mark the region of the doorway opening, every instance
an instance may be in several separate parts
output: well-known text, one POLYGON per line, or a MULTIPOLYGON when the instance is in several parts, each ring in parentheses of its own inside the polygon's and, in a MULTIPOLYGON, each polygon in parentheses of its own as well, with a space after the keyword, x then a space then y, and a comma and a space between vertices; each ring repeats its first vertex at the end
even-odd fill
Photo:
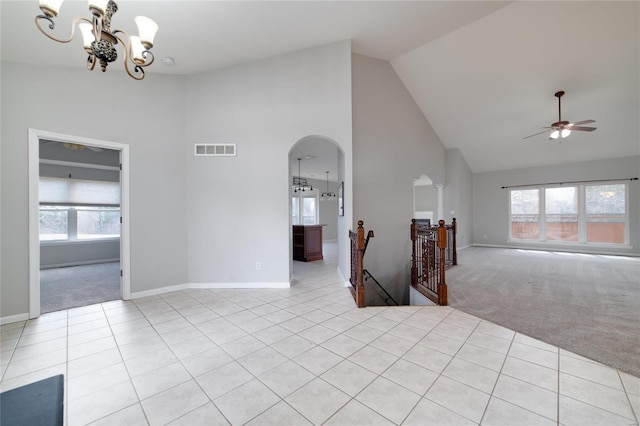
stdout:
POLYGON ((413 219, 425 223, 432 225, 436 223, 439 218, 437 217, 438 207, 438 193, 437 188, 435 188, 431 179, 426 175, 421 175, 419 178, 415 178, 413 182, 414 205, 413 212, 413 219))
POLYGON ((130 292, 129 282, 128 189, 128 146, 120 144, 34 130, 29 131, 30 248, 30 317, 34 318, 43 313, 120 299, 128 299, 130 292))
POLYGON ((299 140, 289 152, 289 201, 290 223, 290 274, 293 278, 323 265, 328 266, 334 272, 340 268, 340 257, 347 253, 347 239, 340 231, 344 226, 344 217, 339 215, 339 206, 338 187, 345 181, 344 164, 344 154, 336 142, 323 136, 308 136, 299 140), (292 260, 299 257, 294 252, 294 233, 293 229, 296 225, 321 227, 321 259, 307 262, 292 260))

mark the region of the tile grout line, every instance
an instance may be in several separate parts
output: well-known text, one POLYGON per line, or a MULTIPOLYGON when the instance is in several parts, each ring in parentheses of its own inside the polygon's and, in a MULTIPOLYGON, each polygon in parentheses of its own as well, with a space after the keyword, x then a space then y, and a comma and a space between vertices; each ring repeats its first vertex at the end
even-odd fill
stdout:
POLYGON ((639 413, 636 413, 636 412, 630 398, 629 393, 625 384, 624 380, 623 380, 619 369, 616 369, 616 371, 621 383, 627 399, 627 401, 631 410, 631 411, 635 418, 635 426, 637 426, 640 422, 639 413))
POLYGON ((0 385, 4 382, 6 374, 12 361, 16 351, 18 347, 18 345, 24 333, 28 320, 25 320, 20 328, 20 332, 17 338, 16 337, 16 342, 11 351, 11 354, 6 364, 6 367, 2 373, 2 376, 0 376, 0 385))

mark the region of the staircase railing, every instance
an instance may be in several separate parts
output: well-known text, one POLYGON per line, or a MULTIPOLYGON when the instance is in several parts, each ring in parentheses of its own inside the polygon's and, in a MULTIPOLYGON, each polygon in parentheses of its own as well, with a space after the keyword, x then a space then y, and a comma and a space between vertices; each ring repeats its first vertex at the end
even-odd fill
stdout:
POLYGON ((365 248, 366 248, 364 234, 363 221, 359 219, 356 233, 350 230, 349 233, 351 249, 351 272, 350 281, 351 285, 350 290, 358 308, 362 308, 366 306, 364 296, 364 276, 363 259, 365 248))
POLYGON ((375 278, 368 270, 364 269, 363 271, 364 275, 364 279, 366 283, 370 278, 385 295, 384 300, 387 305, 389 305, 393 304, 397 306, 399 305, 398 303, 386 290, 375 278))
POLYGON ((416 219, 412 220, 411 229, 412 250, 411 269, 411 285, 425 296, 438 305, 448 305, 446 277, 445 272, 448 266, 457 265, 456 235, 456 221, 454 217, 451 225, 445 225, 444 220, 440 220, 437 226, 430 226, 416 223, 416 219))

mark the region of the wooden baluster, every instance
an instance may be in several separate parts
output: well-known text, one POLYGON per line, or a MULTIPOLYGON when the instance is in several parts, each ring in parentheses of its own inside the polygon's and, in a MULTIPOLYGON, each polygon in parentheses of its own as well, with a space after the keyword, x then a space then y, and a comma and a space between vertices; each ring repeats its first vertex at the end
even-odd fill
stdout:
POLYGON ((418 283, 418 254, 419 256, 418 249, 419 245, 417 239, 417 231, 415 221, 415 219, 412 219, 411 230, 412 251, 411 266, 411 285, 415 287, 418 283))
POLYGON ((444 225, 446 223, 442 219, 438 221, 439 225, 437 230, 438 234, 437 239, 437 245, 440 251, 439 280, 438 287, 438 304, 445 307, 448 303, 447 296, 447 287, 445 277, 445 251, 447 244, 447 230, 444 225))

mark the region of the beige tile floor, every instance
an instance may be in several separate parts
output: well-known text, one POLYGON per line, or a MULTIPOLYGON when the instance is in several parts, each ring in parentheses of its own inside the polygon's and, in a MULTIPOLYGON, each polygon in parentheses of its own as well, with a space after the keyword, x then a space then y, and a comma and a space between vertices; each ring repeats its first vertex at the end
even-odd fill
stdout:
POLYGON ((2 391, 57 374, 65 374, 65 420, 68 425, 230 425, 393 425, 637 425, 640 414, 640 379, 448 307, 419 306, 355 308, 349 291, 341 284, 330 261, 296 265, 296 279, 290 289, 232 290, 186 290, 130 301, 117 301, 42 315, 35 320, 0 327, 2 391))

